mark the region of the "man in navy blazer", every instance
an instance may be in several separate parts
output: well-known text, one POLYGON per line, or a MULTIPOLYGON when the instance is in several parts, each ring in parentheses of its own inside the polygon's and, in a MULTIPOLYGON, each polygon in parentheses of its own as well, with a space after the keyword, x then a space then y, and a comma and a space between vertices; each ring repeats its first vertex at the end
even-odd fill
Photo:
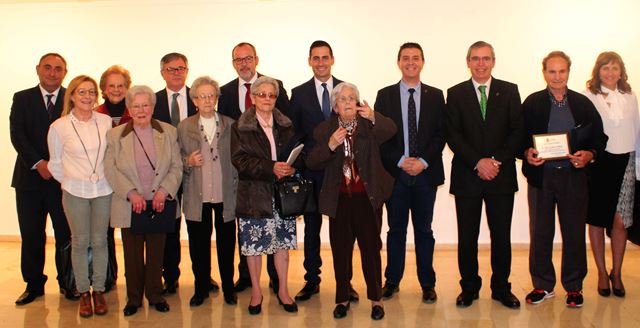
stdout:
POLYGON ((386 170, 394 176, 395 180, 392 196, 386 203, 389 229, 387 236, 387 266, 385 270, 385 284, 382 297, 389 298, 399 291, 399 285, 404 273, 408 218, 411 211, 414 234, 416 259, 418 279, 423 291, 422 300, 427 303, 434 303, 438 297, 435 291, 436 276, 433 267, 433 257, 435 241, 431 227, 437 187, 444 183, 444 173, 442 159, 442 152, 445 142, 445 125, 444 121, 445 103, 442 91, 420 82, 420 76, 424 63, 424 54, 420 44, 409 42, 402 45, 398 51, 397 64, 402 74, 401 81, 379 90, 375 104, 376 111, 392 119, 398 128, 396 135, 381 146, 382 160, 386 170))
MULTIPOLYGON (((232 63, 239 77, 229 82, 220 88, 220 96, 218 104, 218 112, 235 120, 239 119, 242 113, 253 105, 250 99, 250 89, 251 85, 261 74, 257 73, 256 67, 260 61, 254 46, 247 42, 241 42, 232 49, 232 63)), ((239 254, 239 262, 238 267, 239 273, 239 277, 234 286, 236 292, 240 292, 251 286, 251 282, 245 255, 239 254)), ((279 87, 279 93, 276 103, 276 108, 286 115, 288 115, 289 109, 289 99, 281 81, 277 80, 279 87)), ((278 277, 273 260, 273 255, 267 255, 267 269, 270 279, 270 285, 276 294, 279 287, 278 277)))
POLYGON ((68 298, 77 299, 73 291, 63 284, 61 275, 65 269, 61 257, 64 245, 70 240, 70 232, 62 206, 60 184, 52 176, 47 167, 49 157, 47 141, 47 135, 50 124, 58 118, 62 112, 65 89, 61 86, 67 72, 66 61, 60 54, 48 53, 41 57, 36 69, 40 82, 38 86, 15 93, 10 114, 10 137, 17 154, 11 186, 15 188, 17 213, 22 241, 21 252, 21 269, 24 280, 27 284, 26 290, 16 301, 17 306, 30 303, 38 297, 44 295, 44 287, 47 277, 44 273, 47 213, 51 217, 56 246, 55 257, 59 283, 61 292, 68 298))
MULTIPOLYGON (((312 43, 309 50, 308 64, 312 69, 314 76, 308 81, 292 89, 290 116, 293 122, 297 134, 301 136, 305 152, 309 153, 315 144, 313 137, 313 132, 316 126, 330 117, 332 110, 330 103, 330 96, 332 89, 343 81, 332 76, 331 69, 334 63, 334 58, 331 46, 326 41, 318 40, 312 43)), ((322 221, 322 215, 317 212, 304 214, 305 229, 304 234, 304 263, 306 284, 295 297, 296 301, 308 300, 312 295, 319 292, 320 277, 322 261, 320 254, 321 241, 320 236, 322 221)), ((315 196, 319 195, 323 179, 323 171, 311 170, 301 172, 305 178, 310 179, 314 182, 315 196)), ((351 301, 359 300, 359 295, 351 288, 351 301)))
MULTIPOLYGON (((181 120, 196 114, 196 108, 189 95, 189 89, 186 85, 186 80, 188 73, 188 61, 186 56, 180 53, 169 53, 162 57, 160 62, 161 70, 161 74, 166 83, 166 87, 156 92, 156 103, 153 114, 153 118, 173 125, 175 128, 181 120)), ((179 266, 181 259, 180 234, 181 220, 179 216, 175 223, 175 232, 167 234, 165 246, 163 266, 164 292, 167 294, 174 294, 178 286, 178 282, 180 274, 179 266)), ((218 291, 219 287, 216 282, 211 280, 211 289, 218 291)), ((182 194, 182 189, 180 189, 177 196, 180 202, 182 194)))
POLYGON ((466 61, 472 75, 471 79, 449 88, 447 98, 447 141, 454 154, 452 163, 450 193, 455 196, 458 231, 458 262, 461 278, 462 291, 455 301, 458 307, 469 307, 477 297, 483 281, 478 274, 477 243, 480 228, 482 205, 484 201, 488 225, 491 233, 492 298, 499 301, 508 308, 520 308, 520 301, 512 294, 509 280, 511 261, 511 246, 510 237, 514 195, 518 188, 516 177, 515 159, 520 149, 524 133, 523 113, 517 85, 493 78, 491 72, 495 64, 495 54, 492 46, 484 41, 479 41, 469 46, 466 61))

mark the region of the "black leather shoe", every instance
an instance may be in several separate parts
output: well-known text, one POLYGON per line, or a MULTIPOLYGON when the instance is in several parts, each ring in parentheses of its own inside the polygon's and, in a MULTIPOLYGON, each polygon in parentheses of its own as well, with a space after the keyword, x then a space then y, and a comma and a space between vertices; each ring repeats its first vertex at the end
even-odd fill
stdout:
POLYGON ((254 306, 250 305, 248 307, 249 314, 254 315, 260 314, 261 312, 261 307, 263 299, 263 296, 260 303, 254 306))
POLYGON ((224 300, 226 304, 232 305, 236 305, 237 303, 237 296, 235 292, 231 293, 225 293, 224 296, 224 300))
POLYGON ((298 308, 296 303, 295 302, 287 304, 283 303, 279 297, 279 295, 277 295, 277 297, 279 304, 283 306, 283 307, 286 312, 293 313, 298 312, 298 308))
POLYGON ((79 300, 80 298, 80 293, 75 288, 73 289, 67 289, 60 287, 60 293, 64 295, 64 297, 68 300, 79 300))
POLYGON ((137 313, 138 308, 139 306, 130 305, 126 305, 123 310, 124 317, 125 316, 130 316, 136 313, 137 313))
POLYGON ((244 279, 240 278, 235 282, 234 287, 235 292, 241 292, 250 287, 251 287, 251 280, 249 279, 244 279))
POLYGON ((210 278, 210 283, 209 290, 215 292, 219 291, 220 288, 218 283, 215 280, 211 279, 210 278))
POLYGON ((613 282, 614 278, 612 271, 609 276, 609 278, 611 282, 613 294, 617 297, 623 298, 626 294, 624 287, 620 289, 613 287, 614 281, 613 282))
POLYGON ((597 291, 599 295, 605 297, 609 297, 611 294, 611 288, 604 288, 606 289, 597 288, 597 291))
POLYGON ((385 312, 383 307, 379 305, 374 305, 372 308, 371 314, 371 318, 374 320, 381 320, 383 317, 384 319, 385 312))
POLYGON ((477 292, 473 292, 463 291, 457 296, 456 302, 456 306, 461 307, 467 307, 471 306, 474 300, 478 299, 478 297, 479 297, 477 292))
POLYGON ((507 292, 495 293, 497 294, 492 294, 492 299, 499 301, 506 307, 513 309, 517 309, 520 308, 520 303, 516 296, 511 293, 510 291, 505 291, 507 292))
POLYGON ((349 301, 352 302, 358 302, 359 300, 359 294, 355 290, 351 284, 350 286, 350 290, 349 301))
POLYGON ((30 303, 34 301, 36 298, 44 295, 44 291, 33 291, 25 290, 19 297, 15 302, 16 305, 25 305, 30 303))
POLYGON ((429 286, 425 287, 423 287, 422 290, 423 294, 422 299, 424 303, 431 304, 435 303, 437 299, 437 294, 434 288, 429 286))
POLYGON ((202 305, 204 301, 204 299, 209 297, 209 295, 202 295, 194 294, 190 300, 189 304, 193 307, 202 305))
POLYGON ((346 317, 349 309, 350 308, 350 304, 348 302, 345 306, 345 304, 337 304, 335 308, 334 307, 333 316, 334 318, 339 319, 346 317))
POLYGON ((269 286, 272 290, 274 294, 277 294, 279 290, 279 281, 276 279, 271 279, 269 283, 269 286))
POLYGON ((319 284, 307 282, 305 285, 298 293, 295 297, 296 302, 297 301, 305 301, 310 299, 312 295, 319 293, 319 284))
POLYGON ((177 281, 173 282, 165 282, 163 286, 164 290, 164 294, 175 294, 177 291, 177 287, 178 289, 179 285, 177 281))
POLYGON ((169 304, 165 301, 161 301, 163 302, 153 304, 153 305, 158 312, 168 312, 170 309, 169 304))
POLYGON ((382 289, 382 296, 384 299, 388 299, 392 297, 395 293, 399 292, 399 286, 396 284, 388 282, 387 281, 382 289))

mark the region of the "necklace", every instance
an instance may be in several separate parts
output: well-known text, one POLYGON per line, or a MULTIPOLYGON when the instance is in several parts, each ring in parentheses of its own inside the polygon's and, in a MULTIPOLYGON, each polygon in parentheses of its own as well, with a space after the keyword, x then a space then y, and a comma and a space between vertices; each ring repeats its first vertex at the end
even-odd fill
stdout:
POLYGON ((206 144, 207 144, 211 155, 212 161, 216 161, 218 159, 218 155, 213 156, 214 148, 213 141, 219 139, 220 132, 219 129, 219 118, 217 114, 218 113, 214 114, 215 120, 215 126, 211 129, 211 133, 207 133, 204 128, 204 126, 202 122, 202 117, 200 120, 200 130, 204 140, 206 144), (213 137, 214 133, 213 134, 214 129, 216 131, 215 134, 215 138, 213 137))
POLYGON ((82 139, 79 134, 75 125, 71 119, 71 123, 75 133, 81 143, 86 157, 90 164, 92 169, 92 173, 90 174, 89 179, 92 183, 96 184, 100 178, 96 172, 97 165, 100 152, 101 144, 101 139, 100 132, 96 119, 94 121, 98 136, 98 149, 96 153, 95 163, 92 163, 85 145, 82 139))

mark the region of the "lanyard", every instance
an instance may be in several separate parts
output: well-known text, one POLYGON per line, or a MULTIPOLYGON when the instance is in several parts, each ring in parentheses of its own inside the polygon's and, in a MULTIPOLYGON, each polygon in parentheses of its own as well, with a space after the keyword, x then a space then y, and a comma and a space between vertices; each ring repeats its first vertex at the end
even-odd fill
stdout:
POLYGON ((151 160, 141 140, 135 130, 134 128, 133 132, 139 142, 146 157, 150 165, 154 171, 154 173, 156 169, 151 160))
POLYGON ((72 119, 71 123, 76 135, 81 143, 86 157, 90 164, 92 169, 92 173, 89 178, 92 183, 97 183, 99 178, 96 172, 97 165, 100 152, 101 144, 101 138, 99 128, 96 120, 94 120, 98 136, 99 143, 98 144, 98 149, 96 155, 95 163, 92 163, 85 145, 76 128, 72 119))

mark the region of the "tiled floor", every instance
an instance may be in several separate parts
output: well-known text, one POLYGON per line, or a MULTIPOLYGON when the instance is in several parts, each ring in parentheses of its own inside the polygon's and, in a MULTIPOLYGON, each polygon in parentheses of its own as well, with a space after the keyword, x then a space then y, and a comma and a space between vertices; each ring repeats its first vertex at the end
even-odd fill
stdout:
MULTIPOLYGON (((481 275, 485 283, 478 300, 470 308, 460 309, 455 306, 455 299, 459 291, 456 252, 447 247, 436 251, 435 264, 438 279, 437 290, 439 298, 435 305, 421 304, 419 285, 415 276, 415 259, 412 252, 408 253, 405 276, 398 295, 385 302, 386 318, 377 322, 370 320, 370 303, 364 299, 366 291, 358 257, 354 256, 354 285, 364 300, 353 304, 347 317, 338 321, 332 318, 334 303, 334 285, 330 249, 323 249, 322 254, 324 260, 321 292, 310 300, 299 304, 298 314, 287 314, 278 304, 276 297, 267 290, 266 270, 262 276, 264 296, 263 314, 251 317, 247 312, 250 293, 246 291, 240 294, 238 306, 229 306, 223 303, 221 293, 214 294, 200 307, 190 308, 188 302, 193 292, 193 281, 187 247, 182 248, 182 257, 180 286, 178 295, 166 297, 172 309, 167 313, 160 313, 146 306, 134 316, 125 318, 121 313, 126 297, 121 245, 117 245, 120 268, 117 290, 106 295, 110 310, 106 316, 81 319, 77 314, 77 303, 66 300, 58 293, 53 262, 53 245, 48 243, 46 272, 49 277, 45 296, 26 306, 15 306, 14 301, 24 289, 20 271, 20 242, 0 242, 0 327, 164 327, 270 327, 277 328, 326 327, 568 327, 640 327, 640 248, 630 245, 626 255, 623 276, 628 295, 624 299, 599 297, 596 292, 596 275, 590 273, 585 282, 585 306, 581 309, 569 309, 564 306, 564 292, 556 288, 557 296, 536 306, 524 305, 518 310, 510 310, 491 300, 488 285, 490 274, 488 249, 480 252, 481 275)), ((514 249, 511 281, 514 294, 522 301, 531 288, 528 270, 527 249, 514 249)), ((290 265, 290 289, 293 295, 304 285, 303 251, 291 252, 290 265)), ((219 281, 217 266, 214 258, 214 278, 219 281)), ((557 264, 560 253, 558 249, 554 254, 557 264)), ((593 269, 593 262, 589 254, 589 266, 593 269)), ((383 266, 386 258, 383 251, 383 266)))

